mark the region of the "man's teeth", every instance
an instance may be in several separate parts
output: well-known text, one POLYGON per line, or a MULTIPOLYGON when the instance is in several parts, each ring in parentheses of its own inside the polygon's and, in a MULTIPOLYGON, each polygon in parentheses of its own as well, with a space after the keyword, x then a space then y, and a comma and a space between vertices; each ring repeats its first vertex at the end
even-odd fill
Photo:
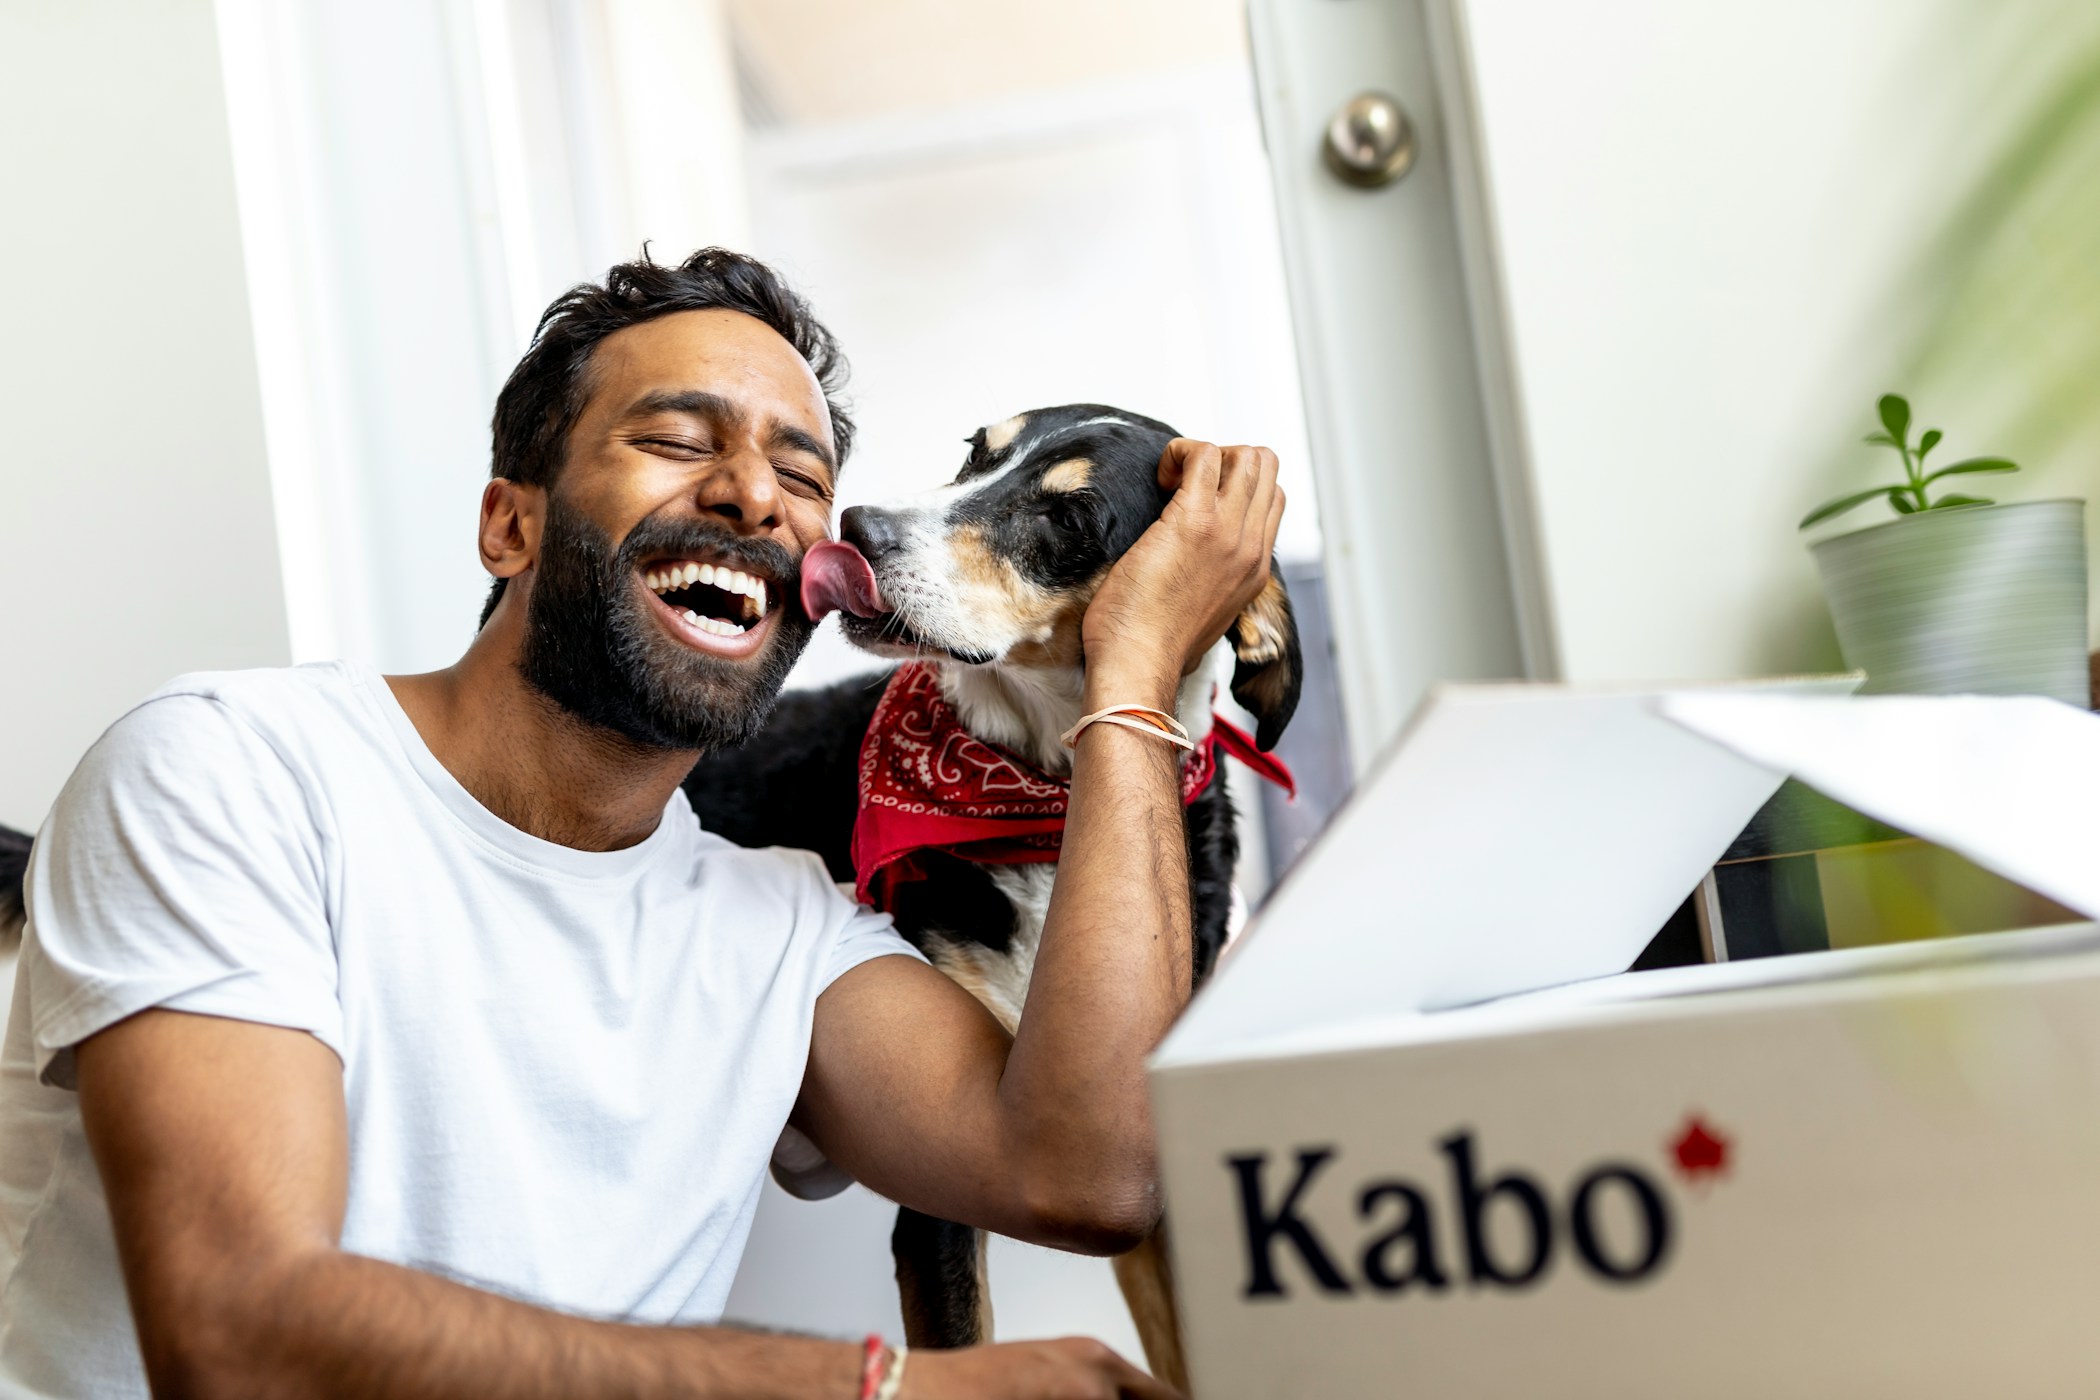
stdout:
POLYGON ((690 610, 685 610, 682 615, 684 621, 690 626, 698 630, 726 637, 741 636, 747 631, 747 627, 729 622, 700 615, 690 610))
POLYGON ((645 571, 644 582, 652 591, 662 593, 697 584, 710 586, 748 598, 752 605, 745 610, 756 620, 764 617, 768 604, 768 587, 765 579, 723 566, 686 561, 666 565, 645 571))

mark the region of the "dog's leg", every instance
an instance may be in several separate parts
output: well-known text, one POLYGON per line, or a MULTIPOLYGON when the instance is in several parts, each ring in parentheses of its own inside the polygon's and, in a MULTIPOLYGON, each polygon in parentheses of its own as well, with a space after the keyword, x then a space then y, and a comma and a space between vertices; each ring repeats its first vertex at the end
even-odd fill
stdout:
POLYGON ((1113 1259, 1114 1272, 1141 1340, 1149 1369, 1156 1378, 1186 1395, 1190 1389, 1178 1318, 1165 1221, 1137 1248, 1113 1259))
POLYGON ((908 1345, 918 1348, 947 1349, 989 1342, 992 1337, 992 1311, 986 1263, 987 1237, 980 1231, 901 1207, 891 1240, 908 1345))

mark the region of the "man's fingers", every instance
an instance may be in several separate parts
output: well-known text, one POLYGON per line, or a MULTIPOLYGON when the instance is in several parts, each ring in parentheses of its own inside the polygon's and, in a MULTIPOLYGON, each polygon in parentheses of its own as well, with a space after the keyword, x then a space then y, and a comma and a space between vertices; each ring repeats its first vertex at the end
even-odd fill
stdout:
POLYGON ((1263 555, 1265 559, 1273 554, 1286 504, 1285 492, 1278 486, 1272 491, 1263 536, 1264 540, 1263 555))
POLYGON ((1221 502, 1227 509, 1253 513, 1258 522, 1265 507, 1262 494, 1275 482, 1279 463, 1273 451, 1264 447, 1234 447, 1226 449, 1225 477, 1221 489, 1221 502))
POLYGON ((1187 1400, 1182 1394, 1151 1376, 1118 1354, 1111 1353, 1115 1369, 1110 1377, 1117 1385, 1121 1395, 1139 1400, 1187 1400))
POLYGON ((1256 482, 1249 504, 1250 523, 1254 531, 1262 531, 1276 508, 1275 498, 1281 494, 1278 485, 1280 465, 1276 455, 1267 448, 1257 449, 1259 459, 1256 482))
POLYGON ((1158 482, 1163 489, 1175 492, 1181 486, 1184 474, 1187 452, 1197 444, 1190 440, 1177 438, 1169 441, 1158 464, 1157 471, 1158 482))
POLYGON ((1182 1394, 1154 1378, 1107 1345, 1094 1338, 1067 1338, 1047 1345, 1065 1352, 1095 1376, 1114 1385, 1119 1396, 1134 1397, 1138 1400, 1187 1400, 1182 1394))
POLYGON ((1207 500, 1217 493, 1222 463, 1221 450, 1213 444, 1177 437, 1169 442, 1161 459, 1158 476, 1161 486, 1197 500, 1207 500))
POLYGON ((1279 465, 1274 453, 1264 448, 1236 449, 1247 454, 1242 463, 1245 490, 1237 494, 1229 483, 1226 496, 1221 499, 1221 509, 1237 533, 1238 546, 1241 558, 1265 564, 1274 539, 1272 520, 1279 508, 1275 498, 1281 493, 1277 484, 1279 465))
POLYGON ((1221 506, 1229 510, 1243 511, 1258 481, 1259 463, 1255 449, 1242 446, 1230 446, 1222 449, 1219 495, 1221 506))

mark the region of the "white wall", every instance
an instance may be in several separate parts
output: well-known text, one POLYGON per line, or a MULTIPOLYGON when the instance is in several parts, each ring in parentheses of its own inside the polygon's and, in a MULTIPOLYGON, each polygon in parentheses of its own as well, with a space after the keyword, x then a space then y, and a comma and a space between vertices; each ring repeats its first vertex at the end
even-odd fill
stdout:
POLYGON ((0 4, 0 169, 6 170, 8 214, 0 220, 0 266, 8 279, 10 332, 0 339, 0 417, 9 425, 0 467, 0 594, 9 609, 0 680, 0 822, 34 828, 82 752, 125 708, 180 671, 285 663, 288 651, 225 103, 210 0, 102 0, 95 4, 0 4))
MULTIPOLYGON (((1989 8, 1950 0, 1777 0, 1759 4, 1634 0, 1565 5, 1526 0, 1455 0, 1470 32, 1486 174, 1537 506, 1550 615, 1566 677, 1607 680, 1728 675, 1824 668, 1837 660, 1813 565, 1794 522, 1822 498, 1871 485, 1893 462, 1861 444, 1880 391, 1917 388, 1913 303, 1931 296, 1907 282, 2003 129, 2008 107, 2047 93, 2052 63, 2093 39, 2071 7, 2032 0, 1989 8)), ((1924 420, 1949 429, 1941 460, 2016 447, 1993 431, 1991 359, 2010 364, 2021 351, 1978 349, 1964 378, 1938 381, 1918 405, 1924 420)), ((2065 456, 2001 485, 2001 497, 2084 494, 2094 482, 2092 459, 2065 456)), ((2058 255, 2089 263, 2097 234, 2088 221, 2079 250, 2058 255)), ((1886 517, 1863 509, 1841 529, 1886 517)))

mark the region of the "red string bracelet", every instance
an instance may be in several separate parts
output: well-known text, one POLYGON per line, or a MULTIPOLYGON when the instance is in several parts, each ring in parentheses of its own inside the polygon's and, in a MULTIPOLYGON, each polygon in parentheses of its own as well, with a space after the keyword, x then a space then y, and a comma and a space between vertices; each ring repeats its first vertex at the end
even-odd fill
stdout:
POLYGON ((864 1356, 858 1400, 876 1400, 887 1371, 888 1349, 880 1335, 871 1333, 865 1339, 863 1345, 864 1356))
POLYGON ((1186 751, 1194 751, 1196 744, 1187 730, 1172 714, 1150 707, 1126 704, 1110 706, 1082 717, 1070 728, 1059 736, 1061 744, 1068 749, 1076 747, 1077 738, 1092 724, 1103 723, 1125 728, 1163 739, 1186 751))

